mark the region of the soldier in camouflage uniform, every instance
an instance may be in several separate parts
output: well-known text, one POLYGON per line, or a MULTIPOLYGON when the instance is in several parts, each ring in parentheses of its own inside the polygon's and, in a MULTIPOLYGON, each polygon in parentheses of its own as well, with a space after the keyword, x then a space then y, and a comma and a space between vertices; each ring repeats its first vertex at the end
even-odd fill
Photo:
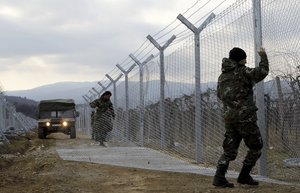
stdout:
POLYGON ((242 49, 234 47, 229 54, 229 58, 224 58, 222 62, 222 72, 218 79, 217 93, 218 97, 223 103, 224 107, 225 133, 225 138, 223 142, 223 153, 218 161, 216 173, 213 180, 213 185, 220 187, 234 187, 233 183, 228 182, 225 177, 230 161, 235 160, 241 140, 245 140, 244 141, 249 150, 243 162, 243 166, 237 180, 239 184, 258 185, 259 183, 250 176, 250 172, 256 163, 260 156, 263 143, 257 122, 257 118, 256 111, 258 110, 253 99, 253 88, 255 84, 263 80, 268 75, 269 69, 269 65, 266 52, 262 47, 258 53, 261 58, 261 60, 258 67, 252 68, 246 67, 246 53, 242 49))
POLYGON ((103 93, 99 99, 97 99, 90 103, 90 107, 95 108, 95 113, 93 117, 94 117, 93 126, 95 138, 100 144, 98 144, 105 147, 104 142, 109 131, 110 132, 113 128, 113 124, 112 120, 113 120, 115 116, 112 101, 111 103, 110 98, 112 94, 110 91, 107 91, 103 93))

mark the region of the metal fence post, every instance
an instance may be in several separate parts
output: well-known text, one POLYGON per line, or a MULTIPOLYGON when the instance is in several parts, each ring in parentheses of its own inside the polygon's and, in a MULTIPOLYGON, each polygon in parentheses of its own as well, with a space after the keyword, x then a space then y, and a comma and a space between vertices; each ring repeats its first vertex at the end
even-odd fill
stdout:
POLYGON ((159 50, 160 54, 160 104, 160 120, 161 138, 161 148, 163 148, 163 150, 166 146, 166 138, 165 119, 165 100, 164 102, 165 94, 165 81, 164 62, 164 50, 172 43, 175 38, 176 40, 176 36, 174 35, 162 46, 161 46, 149 35, 148 34, 147 39, 159 50))
POLYGON ((195 127, 196 153, 195 158, 198 163, 201 162, 203 157, 202 153, 202 134, 201 121, 202 117, 201 106, 201 76, 200 55, 200 34, 203 29, 208 25, 215 16, 216 15, 212 13, 203 23, 199 28, 197 28, 184 17, 183 15, 179 14, 177 18, 185 25, 194 33, 195 55, 195 127))
POLYGON ((154 56, 152 55, 149 56, 145 61, 141 63, 133 54, 130 54, 131 59, 138 65, 139 65, 140 69, 140 128, 141 142, 141 146, 144 146, 144 115, 145 117, 144 110, 145 112, 144 106, 144 102, 143 83, 144 85, 143 81, 144 65, 148 63, 154 56))
POLYGON ((5 120, 4 116, 5 112, 5 103, 4 99, 5 100, 1 92, 0 95, 0 140, 2 137, 3 142, 5 143, 9 143, 8 139, 5 136, 3 132, 3 131, 5 128, 5 120))
POLYGON ((98 91, 93 87, 92 89, 98 96, 99 98, 100 96, 100 92, 98 91))
POLYGON ((117 98, 116 87, 116 83, 123 75, 124 74, 120 74, 115 80, 107 74, 105 76, 110 80, 113 85, 113 95, 114 95, 113 99, 114 103, 113 101, 114 107, 115 108, 117 108, 117 98))
POLYGON ((124 69, 118 64, 116 66, 122 71, 125 76, 125 115, 124 113, 125 119, 125 137, 126 137, 128 141, 129 139, 129 112, 128 114, 129 106, 129 98, 128 89, 129 91, 128 84, 128 75, 131 71, 136 65, 134 63, 127 71, 124 69))
MULTIPOLYGON (((266 138, 266 126, 265 122, 264 95, 264 81, 260 81, 256 86, 256 103, 258 107, 258 125, 260 129, 263 141, 265 143, 262 150, 262 154, 259 160, 259 174, 263 176, 267 175, 266 174, 266 161, 267 157, 266 138)), ((259 56, 257 52, 262 45, 262 35, 261 14, 261 1, 259 0, 254 0, 252 1, 253 5, 253 14, 254 36, 254 41, 255 63, 255 67, 259 66, 259 56)))

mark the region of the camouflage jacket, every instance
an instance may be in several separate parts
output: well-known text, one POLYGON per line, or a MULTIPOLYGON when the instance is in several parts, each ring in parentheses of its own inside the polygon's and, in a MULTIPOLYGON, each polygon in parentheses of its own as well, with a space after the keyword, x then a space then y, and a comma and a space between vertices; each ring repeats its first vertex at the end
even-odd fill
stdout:
POLYGON ((104 114, 109 115, 113 117, 115 116, 114 112, 113 105, 110 100, 105 101, 100 99, 95 99, 97 100, 92 101, 90 104, 91 107, 96 109, 96 114, 104 114))
POLYGON ((254 85, 264 79, 268 75, 269 69, 269 65, 268 60, 266 55, 262 57, 258 67, 252 68, 247 67, 225 57, 222 62, 222 72, 218 79, 217 91, 217 95, 219 99, 223 102, 224 108, 224 116, 225 122, 252 122, 257 120, 257 116, 256 114, 257 108, 254 101, 253 96, 253 89, 254 85))

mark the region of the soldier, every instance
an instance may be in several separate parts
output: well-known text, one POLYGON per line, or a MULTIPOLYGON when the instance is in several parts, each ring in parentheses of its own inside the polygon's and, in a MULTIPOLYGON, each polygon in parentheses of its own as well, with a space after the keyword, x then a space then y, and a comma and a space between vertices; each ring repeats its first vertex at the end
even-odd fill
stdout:
POLYGON ((263 80, 268 75, 269 69, 269 65, 266 52, 264 48, 261 48, 258 53, 261 58, 261 60, 258 67, 250 68, 245 66, 247 56, 244 50, 236 47, 229 52, 229 58, 224 58, 222 62, 222 72, 218 79, 217 94, 218 98, 222 101, 224 106, 225 134, 225 138, 223 142, 223 153, 217 163, 217 169, 213 181, 213 186, 234 188, 234 184, 227 181, 225 177, 230 161, 235 160, 241 140, 243 139, 249 150, 243 162, 243 166, 237 180, 239 184, 258 185, 259 183, 250 176, 250 172, 256 163, 260 156, 263 143, 257 122, 256 124, 257 118, 256 111, 258 110, 253 99, 253 88, 255 84, 263 80))
POLYGON ((90 103, 90 107, 95 108, 95 113, 93 117, 94 117, 93 126, 95 138, 99 143, 99 145, 104 146, 104 142, 109 131, 110 132, 113 128, 113 124, 112 120, 115 116, 112 102, 111 102, 110 98, 112 94, 110 91, 107 91, 103 93, 99 99, 97 99, 90 103))

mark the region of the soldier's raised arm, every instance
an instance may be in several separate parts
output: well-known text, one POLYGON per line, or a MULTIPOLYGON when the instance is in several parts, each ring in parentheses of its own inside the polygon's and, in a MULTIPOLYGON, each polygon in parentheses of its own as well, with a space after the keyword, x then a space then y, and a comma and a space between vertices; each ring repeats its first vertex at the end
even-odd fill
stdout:
POLYGON ((268 75, 269 71, 269 65, 268 58, 266 52, 264 48, 260 48, 260 51, 259 49, 258 53, 261 58, 260 62, 258 67, 252 68, 247 67, 245 73, 247 77, 256 83, 261 81, 262 80, 268 75))

